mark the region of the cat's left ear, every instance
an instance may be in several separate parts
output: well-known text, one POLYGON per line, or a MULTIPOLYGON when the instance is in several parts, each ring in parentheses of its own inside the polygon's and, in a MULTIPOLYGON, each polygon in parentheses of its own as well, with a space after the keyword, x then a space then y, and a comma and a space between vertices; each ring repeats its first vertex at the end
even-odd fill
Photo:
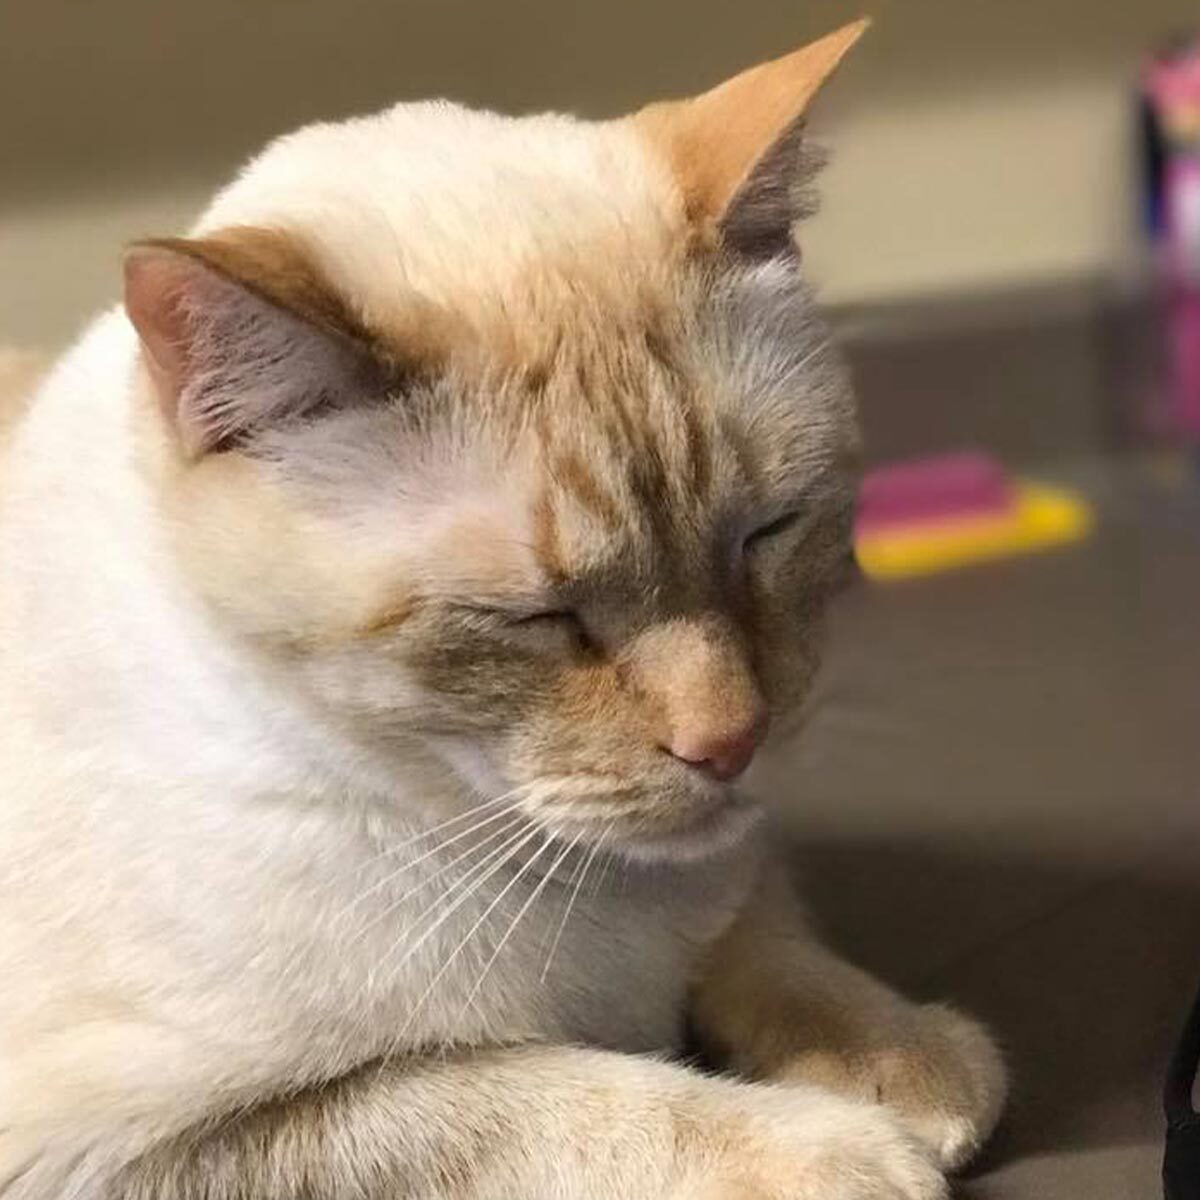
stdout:
POLYGON ((815 95, 870 25, 864 18, 778 59, 751 68, 693 99, 655 103, 635 114, 632 121, 668 160, 682 192, 688 218, 705 241, 719 243, 744 258, 762 259, 795 253, 791 228, 804 212, 804 154, 801 136, 805 114, 815 95))

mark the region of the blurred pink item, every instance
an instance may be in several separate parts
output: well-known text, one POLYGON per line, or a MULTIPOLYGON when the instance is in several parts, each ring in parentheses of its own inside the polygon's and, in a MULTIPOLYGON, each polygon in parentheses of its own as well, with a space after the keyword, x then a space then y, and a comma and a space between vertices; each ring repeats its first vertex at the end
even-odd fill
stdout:
POLYGON ((983 452, 965 451, 908 461, 869 471, 861 486, 855 532, 860 535, 897 527, 955 518, 1006 514, 1015 507, 1015 493, 1001 466, 983 452))
POLYGON ((1165 225, 1163 247, 1167 281, 1170 289, 1167 333, 1171 375, 1171 394, 1174 430, 1194 440, 1200 439, 1200 40, 1193 40, 1163 56, 1151 59, 1145 67, 1143 86, 1152 103, 1164 144, 1163 199, 1165 225))

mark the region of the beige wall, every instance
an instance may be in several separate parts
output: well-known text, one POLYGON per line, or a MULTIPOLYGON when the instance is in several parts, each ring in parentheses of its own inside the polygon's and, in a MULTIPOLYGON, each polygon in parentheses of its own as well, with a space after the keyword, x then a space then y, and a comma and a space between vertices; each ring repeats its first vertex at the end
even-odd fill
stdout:
MULTIPOLYGON (((128 236, 179 228, 218 181, 268 135, 309 119, 378 107, 397 98, 441 93, 510 110, 565 106, 590 113, 615 113, 656 95, 687 92, 855 16, 862 6, 814 0, 399 0, 15 0, 0 10, 0 339, 58 341, 113 292, 118 246, 128 236)), ((833 301, 859 301, 1092 272, 1119 261, 1132 241, 1128 88, 1140 48, 1193 14, 1192 0, 1007 0, 883 0, 872 5, 877 28, 823 103, 815 125, 837 154, 825 181, 826 207, 805 235, 810 265, 833 301)))
POLYGON ((823 208, 811 230, 809 268, 831 300, 853 302, 1029 284, 1112 269, 1126 258, 1137 241, 1137 197, 1130 152, 1130 113, 1125 92, 1108 77, 1082 75, 1067 81, 1039 80, 1020 90, 980 89, 953 99, 945 95, 913 96, 898 104, 868 103, 830 125, 828 137, 836 151, 825 181, 823 208))

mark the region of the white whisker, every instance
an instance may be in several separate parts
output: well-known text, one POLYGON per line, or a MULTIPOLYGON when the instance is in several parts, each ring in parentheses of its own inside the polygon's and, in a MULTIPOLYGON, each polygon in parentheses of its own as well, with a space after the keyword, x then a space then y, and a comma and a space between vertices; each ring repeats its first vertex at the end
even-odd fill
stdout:
POLYGON ((479 993, 491 969, 523 918, 544 890, 553 876, 578 843, 582 835, 580 831, 573 840, 565 845, 542 878, 537 884, 516 914, 484 966, 476 982, 462 1007, 460 1018, 465 1015, 479 993))
MULTIPOLYGON (((416 895, 444 875, 456 865, 495 841, 508 835, 519 825, 526 823, 526 818, 521 814, 511 815, 512 809, 507 809, 498 816, 510 815, 510 820, 475 842, 417 882, 400 895, 390 900, 384 908, 361 926, 350 939, 350 944, 356 943, 371 929, 383 921, 416 895)), ((395 879, 409 869, 450 845, 448 841, 389 875, 379 886, 395 879)), ((360 900, 365 898, 368 893, 364 893, 360 900)), ((446 898, 444 892, 440 899, 446 898)))
MULTIPOLYGON (((416 1003, 398 1032, 397 1037, 402 1037, 420 1010, 431 996, 437 985, 478 931, 511 890, 532 867, 552 843, 548 837, 534 852, 490 902, 444 962, 416 1003)), ((532 836, 540 831, 535 830, 528 836, 532 836)))
POLYGON ((611 849, 606 855, 601 865, 599 873, 597 875, 591 891, 592 898, 596 898, 600 893, 604 886, 613 863, 618 857, 611 849))
MULTIPOLYGON (((447 886, 436 899, 407 924, 404 932, 394 940, 388 949, 373 966, 370 979, 371 989, 390 958, 404 943, 406 935, 421 929, 422 923, 450 900, 455 898, 424 932, 416 944, 409 946, 395 969, 398 974, 409 958, 461 904, 470 898, 494 873, 505 865, 539 830, 523 816, 519 815, 503 829, 488 837, 487 842, 500 835, 504 840, 467 869, 447 886), (515 832, 510 832, 514 825, 519 826, 515 832)), ((474 844, 459 859, 478 851, 483 846, 474 844)), ((366 1018, 364 1014, 355 1025, 360 1029, 366 1018)), ((389 1054, 384 1053, 381 1066, 389 1060, 389 1054)))
POLYGON ((382 859, 390 857, 422 841, 492 808, 527 790, 530 785, 524 784, 513 788, 497 796, 488 799, 411 836, 398 843, 384 847, 380 852, 362 864, 363 869, 382 859))
POLYGON ((563 914, 558 926, 541 975, 541 982, 545 982, 563 934, 588 872, 602 844, 617 823, 615 817, 601 833, 588 852, 581 860, 568 884, 570 891, 563 914))
MULTIPOLYGON (((514 812, 523 802, 524 796, 520 796, 499 810, 491 813, 425 851, 416 858, 405 862, 356 896, 334 915, 334 921, 339 920, 372 895, 385 888, 400 875, 490 824, 514 812)), ((523 792, 524 788, 518 788, 472 810, 388 849, 368 862, 377 862, 386 857, 393 857, 401 851, 426 839, 438 831, 449 827, 503 800, 508 800, 518 792, 523 792)))
MULTIPOLYGON (((408 946, 393 970, 400 971, 407 962, 428 940, 444 922, 490 878, 507 864, 524 846, 541 832, 539 828, 533 827, 527 830, 520 830, 499 847, 493 850, 452 885, 450 889, 424 910, 413 922, 414 929, 428 916, 433 913, 456 891, 461 892, 436 918, 421 934, 417 941, 408 946), (493 864, 477 878, 470 878, 489 864, 493 864), (461 891, 469 879, 471 884, 466 891, 461 891)), ((376 966, 377 971, 401 943, 399 938, 376 966)))

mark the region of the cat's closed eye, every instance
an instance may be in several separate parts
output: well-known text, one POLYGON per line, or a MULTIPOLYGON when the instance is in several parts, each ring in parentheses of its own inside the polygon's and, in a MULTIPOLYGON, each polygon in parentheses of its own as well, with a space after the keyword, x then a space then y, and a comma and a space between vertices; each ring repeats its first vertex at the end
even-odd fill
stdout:
POLYGON ((578 611, 566 608, 541 610, 516 617, 513 622, 519 630, 523 629, 544 640, 548 638, 557 641, 560 646, 564 640, 570 650, 577 653, 590 654, 598 650, 602 645, 578 611))
POLYGON ((748 549, 755 545, 769 540, 795 527, 799 522, 803 514, 800 509, 794 509, 786 512, 765 524, 758 527, 745 536, 743 543, 743 548, 748 549))
POLYGON ((513 624, 519 626, 532 627, 551 625, 555 626, 583 630, 582 622, 578 614, 568 609, 549 609, 525 614, 508 615, 507 619, 513 624))
POLYGON ((493 632, 506 633, 530 640, 537 639, 542 645, 554 640, 571 648, 588 649, 596 645, 579 613, 569 608, 550 608, 531 610, 479 606, 468 609, 473 622, 493 632))

